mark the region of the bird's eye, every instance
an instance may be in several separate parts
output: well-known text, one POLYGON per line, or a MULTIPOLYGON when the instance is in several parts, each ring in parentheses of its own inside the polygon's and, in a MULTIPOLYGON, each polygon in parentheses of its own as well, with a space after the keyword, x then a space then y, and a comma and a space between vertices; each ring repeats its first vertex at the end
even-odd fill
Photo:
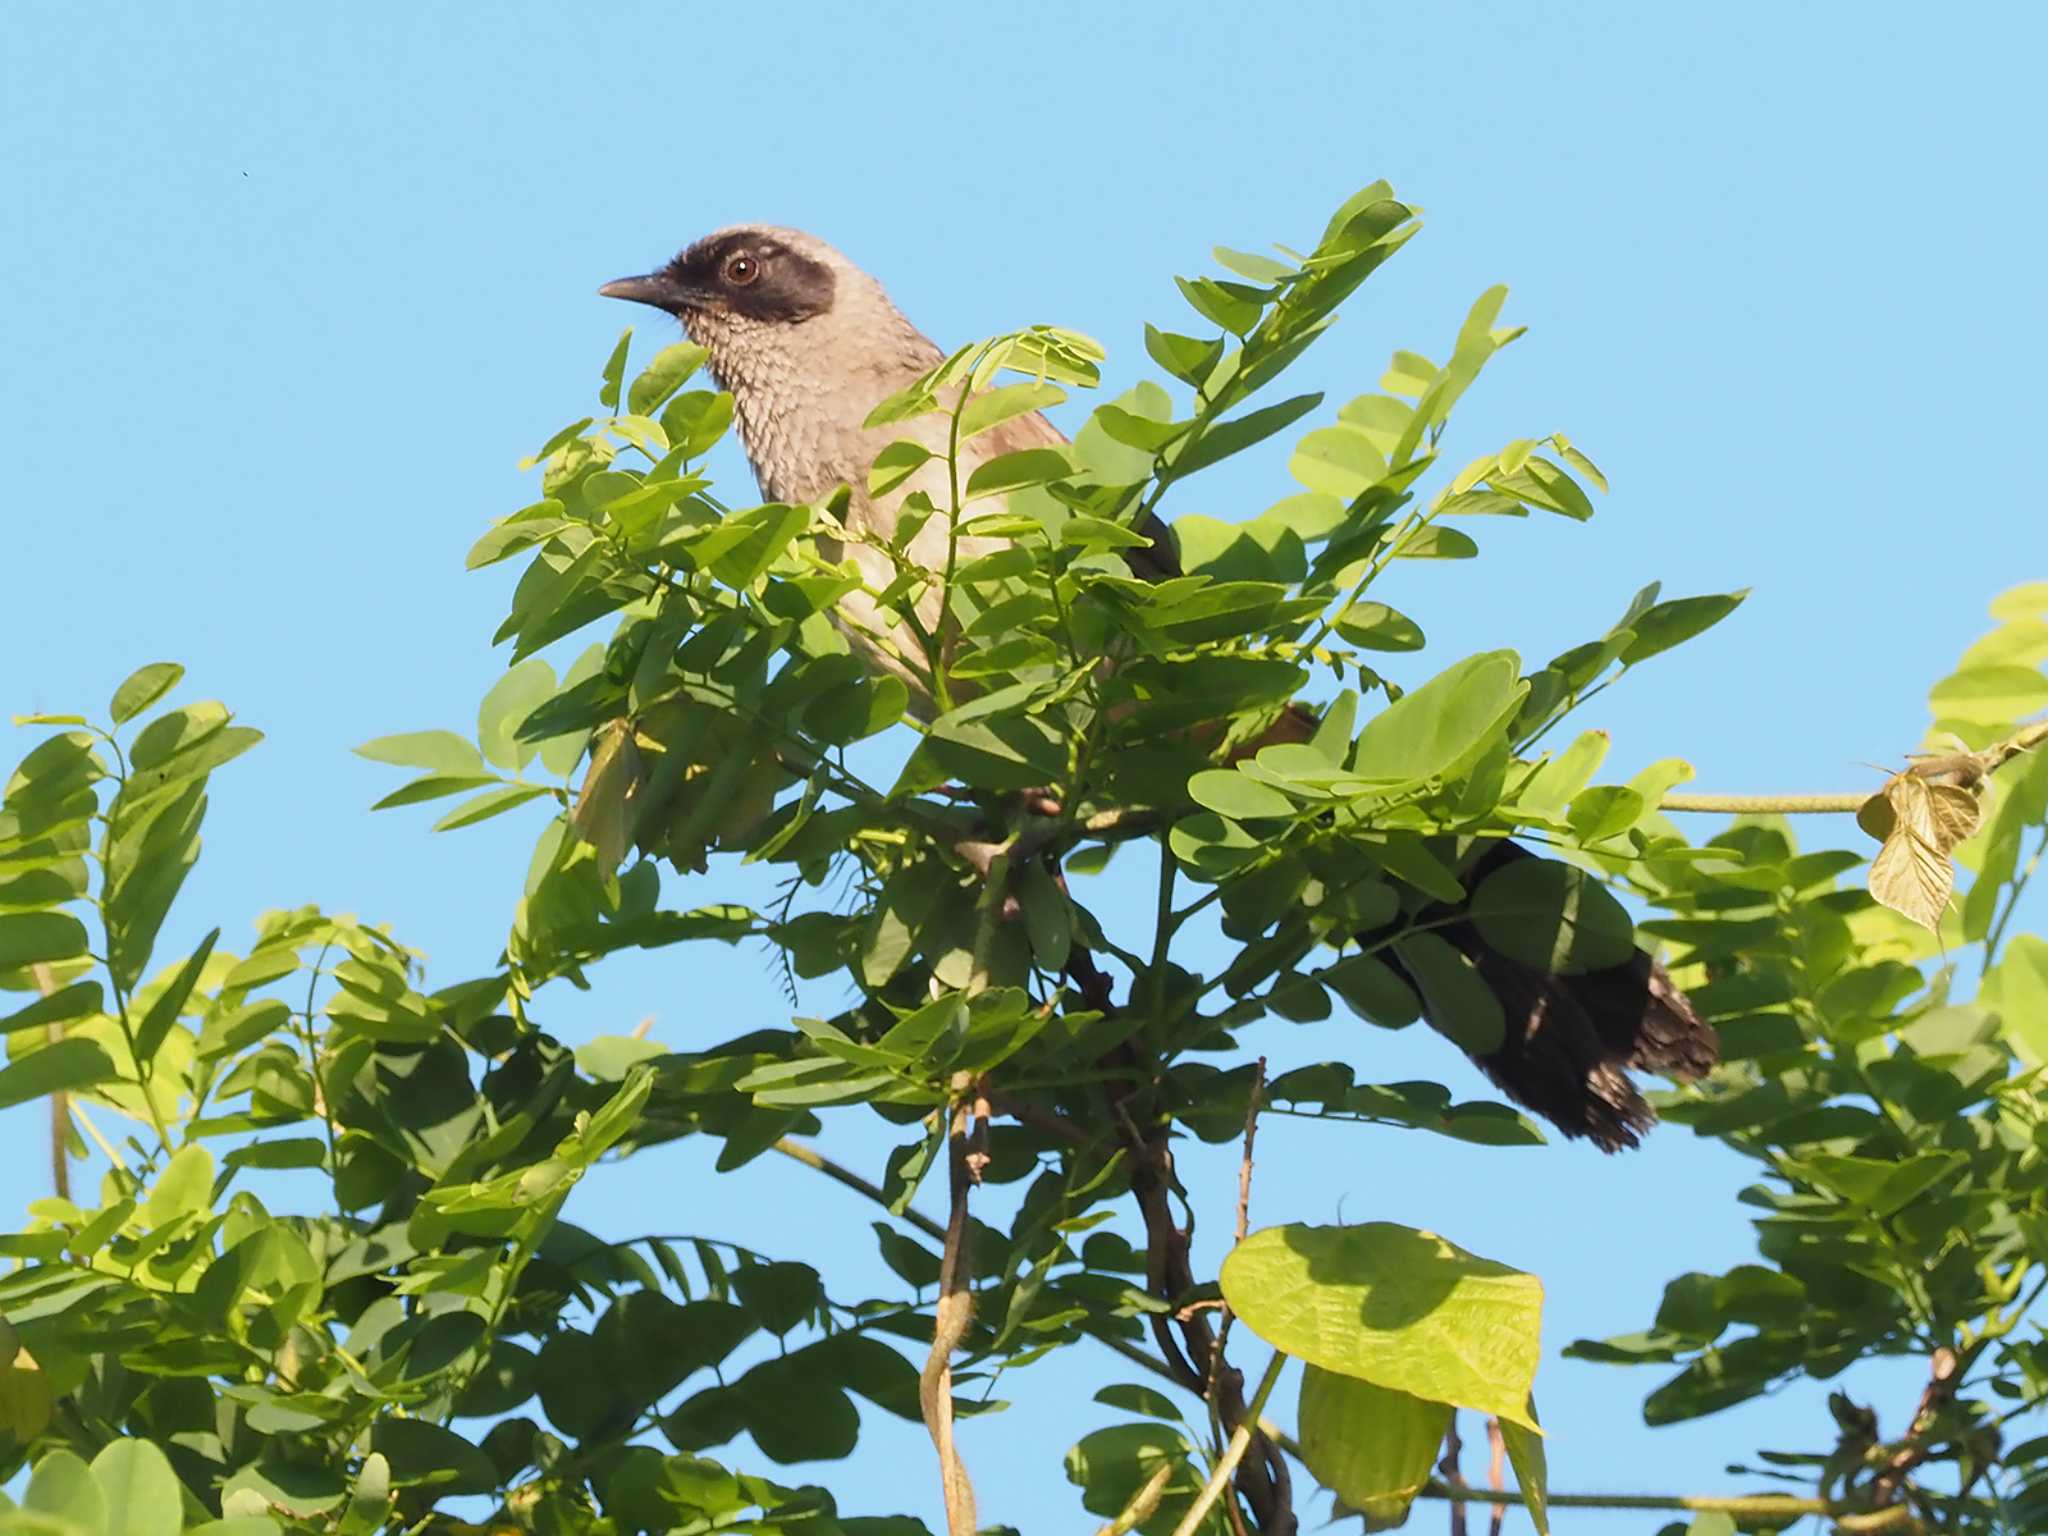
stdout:
POLYGON ((751 255, 741 253, 728 258, 724 270, 726 280, 737 286, 746 286, 757 280, 761 271, 761 263, 751 255))

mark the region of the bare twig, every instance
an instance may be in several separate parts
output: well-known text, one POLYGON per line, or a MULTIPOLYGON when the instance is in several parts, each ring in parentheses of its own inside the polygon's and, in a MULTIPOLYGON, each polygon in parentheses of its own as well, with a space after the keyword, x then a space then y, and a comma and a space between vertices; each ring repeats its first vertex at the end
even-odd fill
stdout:
MULTIPOLYGON (((1489 1417, 1486 1422, 1489 1450, 1488 1482, 1490 1488, 1497 1492, 1505 1489, 1504 1473, 1505 1445, 1504 1436, 1497 1417, 1489 1417)), ((1490 1536, 1500 1536, 1505 1518, 1506 1505, 1497 1503, 1492 1508, 1490 1524, 1490 1536)))
POLYGON ((1249 1208, 1254 1148, 1258 1116, 1262 1106, 1267 1075, 1267 1060, 1263 1055, 1257 1061, 1248 1100, 1239 1177, 1235 1238, 1241 1244, 1248 1234, 1249 1208))
POLYGON ((969 1260, 968 1194, 971 1187, 969 1132, 972 1102, 963 1090, 955 1100, 949 1134, 949 1181, 951 1202, 940 1275, 933 1344, 920 1378, 921 1412, 939 1458, 949 1536, 975 1536, 977 1525, 973 1488, 954 1442, 951 1356, 967 1332, 972 1317, 972 1297, 966 1283, 969 1260))
MULTIPOLYGON (((1466 1487, 1460 1466, 1462 1441, 1459 1433, 1457 1411, 1453 1409, 1443 1441, 1443 1453, 1436 1470, 1449 1486, 1462 1492, 1466 1487)), ((1454 1501, 1449 1507, 1448 1536, 1467 1536, 1466 1504, 1454 1501)))

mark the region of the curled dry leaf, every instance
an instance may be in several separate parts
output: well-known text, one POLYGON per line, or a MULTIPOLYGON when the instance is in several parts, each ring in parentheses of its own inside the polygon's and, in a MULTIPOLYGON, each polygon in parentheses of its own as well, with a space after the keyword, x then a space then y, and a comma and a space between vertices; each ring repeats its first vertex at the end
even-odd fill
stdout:
POLYGON ((1952 856, 1955 847, 1975 832, 1982 814, 1975 791, 1954 783, 1935 782, 1922 772, 1910 771, 1893 776, 1858 812, 1858 825, 1883 844, 1870 866, 1868 884, 1876 901, 1931 930, 1936 930, 1954 889, 1955 874, 1952 856))

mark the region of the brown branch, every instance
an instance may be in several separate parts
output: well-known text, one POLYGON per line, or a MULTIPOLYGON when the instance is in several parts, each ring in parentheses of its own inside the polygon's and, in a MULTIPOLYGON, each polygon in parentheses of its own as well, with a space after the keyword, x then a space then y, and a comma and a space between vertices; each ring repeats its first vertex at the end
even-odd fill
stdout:
POLYGON ((1941 1346, 1930 1357, 1930 1375, 1905 1436, 1871 1485, 1871 1506, 1879 1511, 1895 1505, 1912 1472, 1926 1460, 1934 1447, 1933 1433, 1942 1413, 1953 1396, 1962 1375, 1958 1358, 1952 1350, 1941 1346))
POLYGON ((977 1525, 973 1489, 954 1442, 951 1357, 968 1330, 972 1315, 972 1294, 965 1283, 969 1260, 968 1198, 971 1182, 968 1124, 972 1104, 963 1092, 953 1105, 949 1135, 950 1212, 939 1283, 932 1348, 920 1376, 920 1407, 940 1462, 949 1536, 975 1536, 977 1525))
MULTIPOLYGON (((1453 1408, 1443 1441, 1443 1454, 1436 1469, 1448 1486, 1463 1492, 1466 1487, 1460 1467, 1462 1441, 1459 1434, 1457 1411, 1453 1408)), ((1468 1536, 1466 1506, 1463 1502, 1451 1502, 1448 1513, 1448 1536, 1468 1536)))

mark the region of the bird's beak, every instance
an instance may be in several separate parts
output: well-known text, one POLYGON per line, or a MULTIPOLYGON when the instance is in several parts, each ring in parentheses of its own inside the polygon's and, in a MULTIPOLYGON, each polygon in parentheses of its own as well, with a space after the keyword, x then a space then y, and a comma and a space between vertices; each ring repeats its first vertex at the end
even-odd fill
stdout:
POLYGON ((691 288, 666 270, 653 273, 623 278, 606 283, 598 291, 600 295, 649 305, 676 314, 697 304, 699 295, 691 288))

